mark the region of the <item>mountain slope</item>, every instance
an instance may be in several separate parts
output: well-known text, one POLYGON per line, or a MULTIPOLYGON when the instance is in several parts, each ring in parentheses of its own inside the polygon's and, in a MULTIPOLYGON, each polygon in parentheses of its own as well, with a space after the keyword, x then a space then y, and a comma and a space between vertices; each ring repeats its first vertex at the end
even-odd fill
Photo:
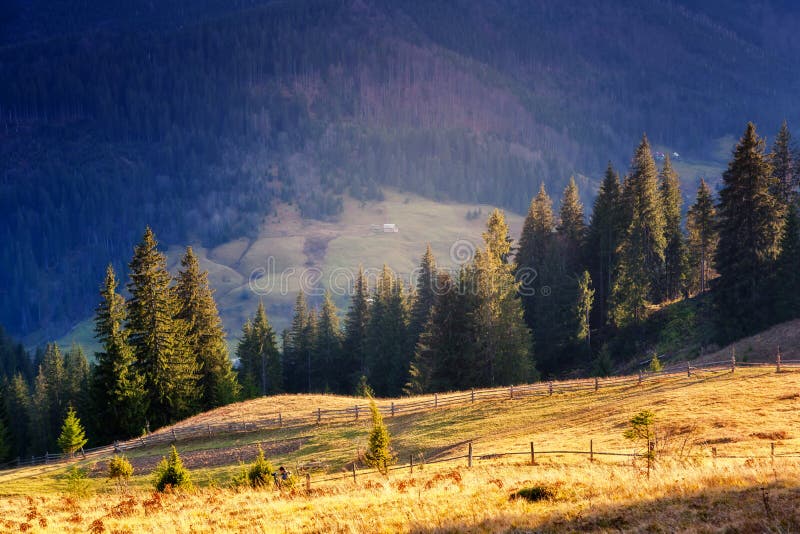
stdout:
POLYGON ((220 3, 210 0, 198 3, 178 2, 160 12, 150 2, 82 4, 62 18, 64 2, 14 3, 1 15, 4 45, 0 53, 0 123, 0 263, 0 294, 5 302, 0 319, 17 336, 41 329, 55 334, 92 309, 94 289, 108 260, 120 267, 145 224, 152 224, 165 243, 198 242, 209 248, 240 237, 254 238, 263 218, 282 202, 296 202, 305 217, 329 219, 339 216, 346 192, 360 199, 379 199, 381 186, 392 186, 434 198, 497 204, 522 213, 541 180, 557 195, 573 172, 582 175, 584 200, 609 158, 623 168, 636 138, 646 129, 653 141, 695 159, 708 160, 714 139, 737 132, 745 120, 756 119, 772 130, 790 111, 798 86, 798 41, 790 29, 798 19, 797 7, 783 2, 737 3, 711 10, 680 2, 540 2, 448 0, 428 3, 367 0, 220 3))

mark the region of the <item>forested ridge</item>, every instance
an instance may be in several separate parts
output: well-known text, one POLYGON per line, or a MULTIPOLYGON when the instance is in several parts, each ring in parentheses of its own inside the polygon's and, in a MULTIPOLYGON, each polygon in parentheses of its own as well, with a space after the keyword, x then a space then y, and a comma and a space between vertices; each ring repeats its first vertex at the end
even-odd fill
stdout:
POLYGON ((583 202, 589 202, 609 156, 618 169, 627 166, 630 147, 645 129, 654 143, 668 145, 687 155, 703 156, 714 139, 734 133, 749 118, 774 129, 781 121, 797 91, 798 37, 784 30, 798 16, 793 7, 771 2, 695 6, 687 1, 644 4, 575 2, 416 2, 352 1, 250 2, 117 3, 9 2, 0 11, 0 236, 0 323, 18 337, 41 329, 53 336, 93 310, 92 291, 109 260, 122 275, 129 252, 145 224, 154 227, 164 243, 198 242, 208 246, 253 233, 276 202, 295 202, 306 217, 332 218, 342 209, 341 195, 379 199, 383 185, 442 199, 492 203, 523 214, 541 182, 558 195, 575 173, 583 202))

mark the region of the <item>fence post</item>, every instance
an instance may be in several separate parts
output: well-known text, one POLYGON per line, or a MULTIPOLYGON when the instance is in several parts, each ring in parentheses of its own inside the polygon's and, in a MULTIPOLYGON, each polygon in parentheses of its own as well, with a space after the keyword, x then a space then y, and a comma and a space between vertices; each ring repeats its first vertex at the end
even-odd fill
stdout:
POLYGON ((530 445, 531 461, 531 465, 535 465, 535 455, 534 442, 532 441, 531 440, 530 445))
POLYGON ((552 396, 553 392, 553 383, 551 380, 548 385, 548 395, 552 396))
POLYGON ((771 451, 770 456, 772 461, 774 462, 775 447, 775 443, 773 442, 771 442, 771 451))
POLYGON ((414 463, 413 462, 413 454, 410 454, 410 464, 409 462, 410 468, 410 473, 413 474, 414 463))
POLYGON ((590 462, 593 462, 593 440, 590 439, 590 462))
POLYGON ((597 377, 595 377, 594 382, 594 390, 597 391, 598 391, 599 387, 599 378, 597 377))
POLYGON ((712 447, 712 457, 714 460, 715 462, 717 455, 717 449, 716 447, 712 447))
POLYGON ((211 433, 210 424, 211 423, 207 424, 207 430, 208 436, 209 438, 211 437, 211 433))
POLYGON ((359 418, 359 406, 357 405, 355 405, 355 419, 358 420, 359 418))
MULTIPOLYGON (((47 464, 48 464, 48 452, 46 452, 44 456, 44 463, 47 464)), ((774 443, 773 445, 773 450, 774 448, 774 443)))
POLYGON ((172 430, 171 428, 172 438, 173 436, 173 441, 177 441, 175 432, 174 427, 172 430))
POLYGON ((687 377, 691 377, 691 366, 689 361, 687 361, 687 377))
POLYGON ((472 468, 473 454, 473 449, 472 442, 469 442, 468 447, 468 467, 472 468))
POLYGON ((318 407, 317 414, 317 424, 319 425, 321 422, 321 408, 318 407))
POLYGON ((513 384, 509 389, 510 395, 510 399, 512 400, 514 399, 513 388, 513 384))
POLYGON ((731 373, 733 373, 735 372, 736 364, 735 352, 733 351, 732 350, 731 359, 731 373))
POLYGON ((393 401, 391 404, 391 416, 394 417, 395 413, 395 405, 393 401))
POLYGON ((776 357, 776 372, 780 373, 781 371, 781 354, 780 347, 779 345, 778 350, 776 357))
POLYGON ((356 482, 356 469, 355 462, 353 462, 352 467, 352 475, 354 483, 356 482))
POLYGON ((310 473, 306 473, 306 491, 309 492, 311 491, 311 480, 310 473))
POLYGON ((471 402, 474 403, 475 401, 475 392, 474 388, 471 388, 471 402))
POLYGON ((438 408, 438 395, 436 392, 434 395, 434 408, 438 408))
POLYGON ((649 480, 650 476, 650 473, 652 460, 654 452, 654 444, 652 441, 648 440, 648 444, 647 465, 647 477, 649 480))
POLYGON ((638 384, 641 385, 643 381, 643 372, 640 368, 638 375, 638 384))
POLYGON ((280 412, 279 411, 278 418, 279 427, 281 427, 283 426, 282 419, 282 413, 280 412))

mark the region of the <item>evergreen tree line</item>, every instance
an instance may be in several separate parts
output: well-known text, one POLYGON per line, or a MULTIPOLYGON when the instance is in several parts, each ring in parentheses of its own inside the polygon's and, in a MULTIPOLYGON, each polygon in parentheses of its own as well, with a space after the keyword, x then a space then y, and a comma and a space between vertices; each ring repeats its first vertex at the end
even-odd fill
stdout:
POLYGON ((158 249, 154 233, 148 227, 131 260, 127 301, 118 291, 118 282, 113 268, 109 265, 100 292, 100 301, 95 314, 95 334, 102 347, 91 367, 81 348, 75 345, 64 355, 56 344, 48 344, 38 361, 38 372, 31 380, 30 360, 20 346, 3 350, 14 357, 4 358, 3 392, 4 417, 0 417, 0 443, 8 444, 2 452, 13 457, 59 450, 56 443, 62 423, 71 408, 84 418, 94 444, 133 436, 203 411, 229 403, 239 398, 240 387, 228 353, 225 336, 206 272, 200 269, 198 260, 191 247, 187 248, 176 277, 172 277, 166 267, 166 258, 158 249))
POLYGON ((718 341, 727 341, 800 316, 800 221, 798 217, 798 158, 785 122, 769 151, 751 122, 735 147, 717 197, 703 180, 682 224, 680 181, 668 158, 658 170, 645 136, 639 145, 624 179, 609 164, 587 225, 576 182, 571 179, 563 193, 557 214, 543 185, 531 203, 518 243, 515 247, 502 213, 495 210, 488 219, 484 242, 473 259, 454 272, 439 269, 429 246, 422 257, 413 293, 385 266, 371 288, 364 270, 359 270, 343 326, 331 294, 327 292, 319 309, 311 307, 302 291, 297 297, 292 325, 283 335, 282 351, 262 305, 244 328, 237 348, 238 378, 231 365, 211 288, 190 246, 174 280, 152 232, 148 228, 131 261, 127 300, 120 295, 114 269, 108 268, 94 322, 102 348, 91 368, 78 346, 63 355, 57 345, 48 345, 32 365, 22 349, 1 336, 4 417, 0 417, 0 451, 9 456, 54 449, 59 426, 70 408, 88 413, 89 434, 99 442, 131 435, 240 398, 288 392, 352 392, 368 383, 381 396, 519 383, 536 379, 539 370, 551 376, 586 368, 590 361, 609 357, 607 345, 643 323, 655 308, 693 297, 711 305, 718 341))
POLYGON ((275 335, 261 305, 253 319, 244 325, 237 351, 241 383, 247 396, 284 392, 331 392, 349 394, 368 387, 379 396, 394 396, 409 393, 526 382, 536 378, 531 334, 524 321, 521 303, 517 297, 518 284, 513 275, 513 267, 508 260, 512 242, 503 214, 496 210, 490 216, 484 236, 484 245, 470 262, 454 273, 438 270, 430 246, 422 257, 414 292, 409 294, 404 282, 385 265, 371 289, 363 268, 359 270, 354 281, 350 305, 340 326, 338 311, 330 292, 326 292, 320 308, 311 308, 303 291, 298 294, 290 328, 283 333, 283 352, 279 352, 275 335))

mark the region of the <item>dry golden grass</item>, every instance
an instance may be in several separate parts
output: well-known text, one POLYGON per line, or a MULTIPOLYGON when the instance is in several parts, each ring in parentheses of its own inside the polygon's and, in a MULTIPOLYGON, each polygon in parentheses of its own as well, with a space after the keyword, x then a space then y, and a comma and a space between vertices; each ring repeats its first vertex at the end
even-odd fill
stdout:
MULTIPOLYGON (((226 489, 226 483, 240 468, 234 464, 192 471, 198 490, 192 493, 154 497, 149 490, 149 473, 138 473, 125 496, 106 480, 90 478, 87 497, 71 497, 63 468, 22 470, 0 476, 0 531, 19 531, 24 525, 41 532, 83 532, 90 530, 113 532, 170 531, 191 532, 400 532, 589 531, 792 532, 800 529, 800 457, 780 455, 800 452, 800 373, 745 369, 703 377, 675 377, 658 382, 502 402, 486 402, 387 419, 400 460, 424 450, 426 459, 465 454, 467 439, 473 442, 476 458, 470 470, 464 459, 391 472, 390 478, 360 474, 356 484, 343 472, 366 442, 368 423, 364 421, 289 429, 259 435, 257 439, 282 439, 305 435, 302 444, 270 457, 275 465, 322 461, 327 471, 313 473, 311 494, 226 489), (660 436, 668 435, 665 451, 647 478, 641 459, 635 467, 630 458, 596 456, 593 464, 584 456, 543 453, 547 450, 587 450, 591 438, 595 451, 632 451, 632 445, 621 437, 629 417, 646 408, 658 414, 660 436), (510 498, 514 490, 540 484, 555 491, 554 499, 534 503, 510 498), (530 440, 536 442, 537 466, 530 466, 528 454, 480 459, 476 457, 492 453, 529 451, 530 440), (711 446, 720 454, 738 457, 712 459, 711 446), (776 442, 776 458, 769 459, 771 442, 776 442), (324 478, 344 476, 325 483, 324 478)), ((198 417, 196 421, 215 421, 273 410, 308 412, 324 401, 324 407, 350 406, 357 400, 340 396, 287 396, 245 402, 229 412, 218 410, 198 417)), ((217 440, 178 445, 182 452, 223 445, 217 440)))

